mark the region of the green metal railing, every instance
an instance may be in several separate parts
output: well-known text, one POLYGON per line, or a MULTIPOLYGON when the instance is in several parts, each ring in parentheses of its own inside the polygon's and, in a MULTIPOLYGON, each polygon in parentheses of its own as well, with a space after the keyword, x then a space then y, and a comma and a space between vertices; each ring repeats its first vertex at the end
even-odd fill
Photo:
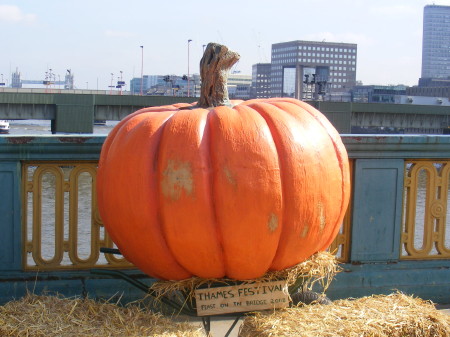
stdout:
MULTIPOLYGON (((24 245, 23 249, 24 265, 25 270, 70 270, 97 268, 129 268, 133 266, 122 258, 118 258, 111 254, 100 254, 100 247, 115 247, 103 225, 97 209, 95 184, 97 168, 97 162, 77 162, 25 162, 22 167, 23 191, 23 221, 24 245)), ((347 261, 349 256, 350 212, 348 212, 338 236, 330 248, 342 262, 347 261)))

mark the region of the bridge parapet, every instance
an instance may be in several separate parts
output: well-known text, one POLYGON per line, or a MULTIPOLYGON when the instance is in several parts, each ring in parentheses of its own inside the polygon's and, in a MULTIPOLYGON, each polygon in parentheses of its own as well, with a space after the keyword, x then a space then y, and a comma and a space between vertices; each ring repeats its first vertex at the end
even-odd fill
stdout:
MULTIPOLYGON (((450 221, 449 210, 450 152, 450 136, 409 136, 343 135, 343 140, 350 157, 353 177, 352 202, 340 235, 333 248, 344 263, 344 271, 338 274, 327 293, 332 298, 355 297, 377 293, 389 293, 396 289, 442 303, 450 303, 450 221)), ((98 255, 98 245, 111 245, 102 227, 95 210, 95 190, 91 190, 88 204, 78 201, 81 179, 95 182, 96 166, 105 137, 101 136, 65 136, 31 137, 0 136, 0 180, 2 184, 0 210, 0 302, 25 295, 28 285, 37 292, 47 289, 69 295, 88 293, 91 297, 109 297, 118 291, 123 293, 127 301, 143 295, 120 280, 112 280, 89 274, 89 267, 122 268, 128 273, 147 282, 152 280, 118 261, 98 255), (81 242, 89 242, 84 256, 78 249, 81 242), (50 214, 51 221, 42 224, 42 219, 46 212, 50 214), (80 228, 82 216, 87 216, 87 227, 80 228)))

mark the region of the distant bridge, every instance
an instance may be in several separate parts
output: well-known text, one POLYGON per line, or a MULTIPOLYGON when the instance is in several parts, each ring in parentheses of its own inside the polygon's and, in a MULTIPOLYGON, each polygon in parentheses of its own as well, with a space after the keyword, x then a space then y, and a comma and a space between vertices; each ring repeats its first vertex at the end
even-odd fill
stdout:
POLYGON ((450 124, 450 106, 442 106, 403 104, 367 103, 331 102, 320 102, 316 101, 309 103, 327 116, 327 117, 340 133, 393 133, 416 134, 439 134, 448 133, 450 124))
POLYGON ((168 105, 181 102, 195 102, 198 98, 159 96, 103 95, 105 94, 76 94, 54 93, 32 93, 26 92, 22 93, 0 92, 0 119, 15 120, 37 119, 42 120, 51 120, 52 133, 92 133, 94 121, 99 120, 120 120, 139 109, 146 107, 155 106, 168 105))
POLYGON ((37 80, 21 80, 21 83, 24 84, 29 84, 33 85, 37 84, 42 85, 50 84, 51 81, 51 85, 57 86, 61 85, 65 85, 66 82, 64 81, 55 81, 37 80))
MULTIPOLYGON (((52 120, 52 133, 92 133, 94 120, 120 120, 129 114, 143 107, 166 105, 181 102, 195 102, 198 98, 191 97, 151 96, 111 95, 92 93, 77 94, 73 93, 41 93, 19 92, 0 92, 0 119, 14 120, 19 119, 35 119, 52 120)), ((448 133, 450 124, 450 106, 437 106, 402 104, 327 102, 309 102, 327 116, 340 133, 411 133, 434 134, 448 133)))

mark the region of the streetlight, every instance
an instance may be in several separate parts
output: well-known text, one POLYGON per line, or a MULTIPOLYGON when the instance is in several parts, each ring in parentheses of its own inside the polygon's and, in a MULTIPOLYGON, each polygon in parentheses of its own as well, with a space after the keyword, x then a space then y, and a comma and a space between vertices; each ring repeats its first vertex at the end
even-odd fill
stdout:
POLYGON ((140 93, 141 97, 143 94, 143 51, 144 46, 142 45, 140 46, 141 50, 141 78, 140 93))
POLYGON ((111 83, 109 87, 110 87, 110 95, 112 95, 112 88, 114 88, 113 81, 114 75, 115 74, 111 73, 111 83))
POLYGON ((125 82, 123 80, 123 71, 120 71, 120 77, 118 77, 117 88, 119 88, 120 92, 119 90, 119 95, 122 95, 122 89, 125 84, 125 82))
POLYGON ((188 92, 187 94, 189 98, 190 96, 190 75, 189 71, 190 73, 189 66, 189 50, 190 42, 192 42, 192 39, 189 39, 188 42, 188 73, 187 75, 188 79, 187 77, 188 83, 187 81, 188 88, 188 92))

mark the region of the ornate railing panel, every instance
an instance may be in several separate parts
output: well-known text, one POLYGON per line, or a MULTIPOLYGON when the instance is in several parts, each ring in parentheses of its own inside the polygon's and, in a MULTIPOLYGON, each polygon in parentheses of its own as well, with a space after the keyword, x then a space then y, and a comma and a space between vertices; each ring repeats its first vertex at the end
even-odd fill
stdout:
POLYGON ((404 203, 404 211, 401 242, 403 246, 401 259, 446 259, 450 258, 450 230, 449 197, 450 161, 432 160, 409 160, 405 162, 404 203))
POLYGON ((24 261, 24 269, 29 270, 86 269, 95 267, 120 268, 132 267, 124 258, 118 258, 111 254, 100 254, 100 247, 113 247, 113 243, 104 229, 97 210, 95 185, 97 162, 35 162, 33 163, 24 163, 22 167, 23 195, 23 210, 22 219, 23 223, 24 261))

